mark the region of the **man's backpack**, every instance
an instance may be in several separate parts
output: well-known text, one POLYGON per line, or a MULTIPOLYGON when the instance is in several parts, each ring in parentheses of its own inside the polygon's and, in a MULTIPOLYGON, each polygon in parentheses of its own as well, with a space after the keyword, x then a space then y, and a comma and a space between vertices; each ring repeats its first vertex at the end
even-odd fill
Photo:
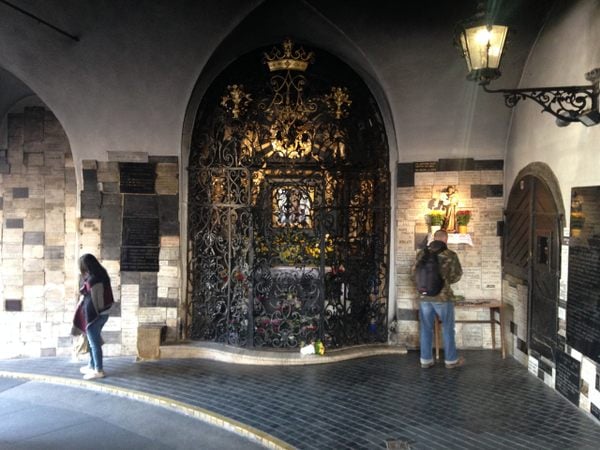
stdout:
POLYGON ((440 266, 438 256, 439 251, 435 252, 426 247, 421 258, 416 264, 415 278, 417 290, 421 295, 430 296, 435 296, 440 293, 444 285, 444 281, 440 273, 440 266))

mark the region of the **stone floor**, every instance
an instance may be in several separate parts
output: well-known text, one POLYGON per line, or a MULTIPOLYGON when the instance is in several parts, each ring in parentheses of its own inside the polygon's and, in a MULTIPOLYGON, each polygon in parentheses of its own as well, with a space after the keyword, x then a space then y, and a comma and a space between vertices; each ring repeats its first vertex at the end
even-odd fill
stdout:
POLYGON ((418 354, 373 356, 328 364, 296 366, 264 366, 242 365, 194 359, 174 359, 135 363, 132 358, 107 358, 104 365, 109 377, 95 382, 81 381, 77 365, 60 358, 44 358, 0 361, 0 376, 17 377, 90 388, 106 393, 126 396, 181 411, 247 435, 271 448, 326 449, 369 449, 384 448, 443 449, 598 449, 600 440, 600 423, 545 385, 514 360, 501 358, 498 351, 464 351, 468 363, 462 368, 447 370, 441 363, 426 371, 420 368, 418 354))

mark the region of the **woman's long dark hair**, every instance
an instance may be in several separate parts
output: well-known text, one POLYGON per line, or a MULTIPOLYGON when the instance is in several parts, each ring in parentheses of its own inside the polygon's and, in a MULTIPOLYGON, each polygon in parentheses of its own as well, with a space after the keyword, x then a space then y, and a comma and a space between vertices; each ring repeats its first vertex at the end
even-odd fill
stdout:
POLYGON ((83 254, 79 259, 79 266, 82 277, 89 273, 89 276, 94 278, 99 281, 108 281, 109 277, 107 271, 92 254, 83 254))

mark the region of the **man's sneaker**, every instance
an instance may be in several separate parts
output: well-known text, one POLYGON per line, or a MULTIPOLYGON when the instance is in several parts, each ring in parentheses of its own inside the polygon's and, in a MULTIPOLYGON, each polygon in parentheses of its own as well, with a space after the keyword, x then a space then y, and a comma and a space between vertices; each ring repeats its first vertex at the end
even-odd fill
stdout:
POLYGON ((432 368, 433 367, 435 363, 432 361, 433 362, 425 363, 421 363, 421 368, 426 369, 432 368))
POLYGON ((464 365, 466 361, 464 357, 459 357, 459 358, 456 362, 452 363, 446 363, 445 366, 447 369, 451 369, 459 367, 464 365))
POLYGON ((89 373, 94 372, 94 369, 88 365, 89 366, 83 366, 79 369, 80 373, 85 375, 89 373))
POLYGON ((105 375, 104 371, 96 371, 94 370, 84 375, 83 379, 86 380, 91 380, 99 378, 103 378, 106 376, 105 375))

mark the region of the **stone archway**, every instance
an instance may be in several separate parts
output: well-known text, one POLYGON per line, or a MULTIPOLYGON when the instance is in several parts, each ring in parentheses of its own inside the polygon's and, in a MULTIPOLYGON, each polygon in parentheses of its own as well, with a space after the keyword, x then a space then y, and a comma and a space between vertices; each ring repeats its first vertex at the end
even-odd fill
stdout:
POLYGON ((189 333, 192 337, 243 346, 293 348, 316 339, 323 339, 328 346, 339 347, 387 340, 390 195, 387 140, 379 111, 367 87, 349 67, 325 52, 311 53, 287 40, 282 47, 257 51, 239 58, 215 80, 202 101, 196 119, 189 160, 188 206, 189 333))

